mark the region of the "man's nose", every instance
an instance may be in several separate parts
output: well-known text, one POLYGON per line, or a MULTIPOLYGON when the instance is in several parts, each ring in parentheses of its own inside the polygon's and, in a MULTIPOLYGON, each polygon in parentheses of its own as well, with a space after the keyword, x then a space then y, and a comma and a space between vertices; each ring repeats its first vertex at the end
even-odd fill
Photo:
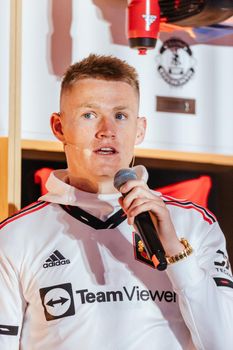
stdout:
POLYGON ((102 117, 98 125, 98 129, 96 135, 97 138, 115 138, 116 135, 116 131, 114 121, 111 120, 107 117, 102 117))

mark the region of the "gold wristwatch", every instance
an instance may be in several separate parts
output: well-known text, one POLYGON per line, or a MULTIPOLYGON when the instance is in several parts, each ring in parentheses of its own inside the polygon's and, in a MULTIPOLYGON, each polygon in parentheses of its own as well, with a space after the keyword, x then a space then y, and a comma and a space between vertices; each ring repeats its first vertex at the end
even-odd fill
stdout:
POLYGON ((181 238, 180 241, 183 245, 184 246, 184 250, 177 254, 172 256, 166 256, 166 259, 168 264, 172 264, 177 262, 189 256, 193 252, 193 248, 191 246, 185 238, 181 238))

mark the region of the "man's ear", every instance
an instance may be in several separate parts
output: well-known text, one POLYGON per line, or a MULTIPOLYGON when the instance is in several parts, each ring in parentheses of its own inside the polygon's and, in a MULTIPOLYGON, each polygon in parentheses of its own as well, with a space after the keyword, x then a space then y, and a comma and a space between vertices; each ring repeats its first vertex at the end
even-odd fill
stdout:
POLYGON ((65 140, 63 132, 63 128, 60 114, 54 112, 51 116, 50 121, 50 125, 53 132, 53 133, 57 139, 64 143, 65 140))
POLYGON ((137 120, 137 132, 135 141, 135 145, 141 144, 144 139, 146 130, 147 122, 146 118, 144 117, 138 117, 137 120))

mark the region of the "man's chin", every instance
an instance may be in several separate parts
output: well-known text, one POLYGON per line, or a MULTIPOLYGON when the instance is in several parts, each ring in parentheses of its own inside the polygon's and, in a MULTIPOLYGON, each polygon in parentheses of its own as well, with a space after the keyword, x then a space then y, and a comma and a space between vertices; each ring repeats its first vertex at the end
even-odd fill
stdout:
POLYGON ((125 166, 120 165, 116 166, 112 166, 111 165, 107 166, 103 166, 95 171, 94 171, 97 176, 104 178, 114 178, 115 174, 121 169, 127 167, 125 166))
POLYGON ((96 175, 101 178, 114 178, 115 174, 117 173, 118 169, 114 169, 110 168, 112 169, 102 169, 96 172, 95 175, 96 175))
POLYGON ((118 153, 118 157, 111 157, 103 159, 98 159, 98 161, 97 162, 95 158, 89 165, 90 169, 93 176, 108 177, 114 178, 115 175, 120 169, 129 167, 129 163, 127 163, 126 158, 124 161, 120 158, 118 153))

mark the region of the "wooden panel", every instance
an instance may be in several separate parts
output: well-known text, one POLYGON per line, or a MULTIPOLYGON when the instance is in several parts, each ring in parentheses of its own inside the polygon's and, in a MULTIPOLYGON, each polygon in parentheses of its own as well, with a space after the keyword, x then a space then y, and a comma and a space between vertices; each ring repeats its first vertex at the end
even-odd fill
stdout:
POLYGON ((198 153, 188 152, 168 151, 164 150, 152 149, 136 149, 135 154, 138 157, 148 158, 155 159, 159 159, 172 160, 192 162, 211 164, 232 166, 233 164, 233 156, 228 156, 217 154, 198 153))
POLYGON ((9 161, 8 163, 9 169, 8 169, 10 176, 8 176, 8 191, 9 213, 10 215, 20 208, 21 200, 21 147, 20 140, 21 136, 20 99, 21 71, 21 19, 22 7, 21 0, 11 0, 11 17, 10 24, 11 22, 10 42, 10 90, 9 97, 10 95, 9 114, 9 138, 8 153, 9 161))
POLYGON ((61 142, 54 141, 50 141, 32 140, 22 140, 21 143, 21 148, 24 150, 46 151, 51 152, 63 152, 63 146, 61 142))
POLYGON ((1 178, 0 185, 0 222, 8 216, 8 138, 6 137, 1 137, 0 140, 0 180, 1 178))

